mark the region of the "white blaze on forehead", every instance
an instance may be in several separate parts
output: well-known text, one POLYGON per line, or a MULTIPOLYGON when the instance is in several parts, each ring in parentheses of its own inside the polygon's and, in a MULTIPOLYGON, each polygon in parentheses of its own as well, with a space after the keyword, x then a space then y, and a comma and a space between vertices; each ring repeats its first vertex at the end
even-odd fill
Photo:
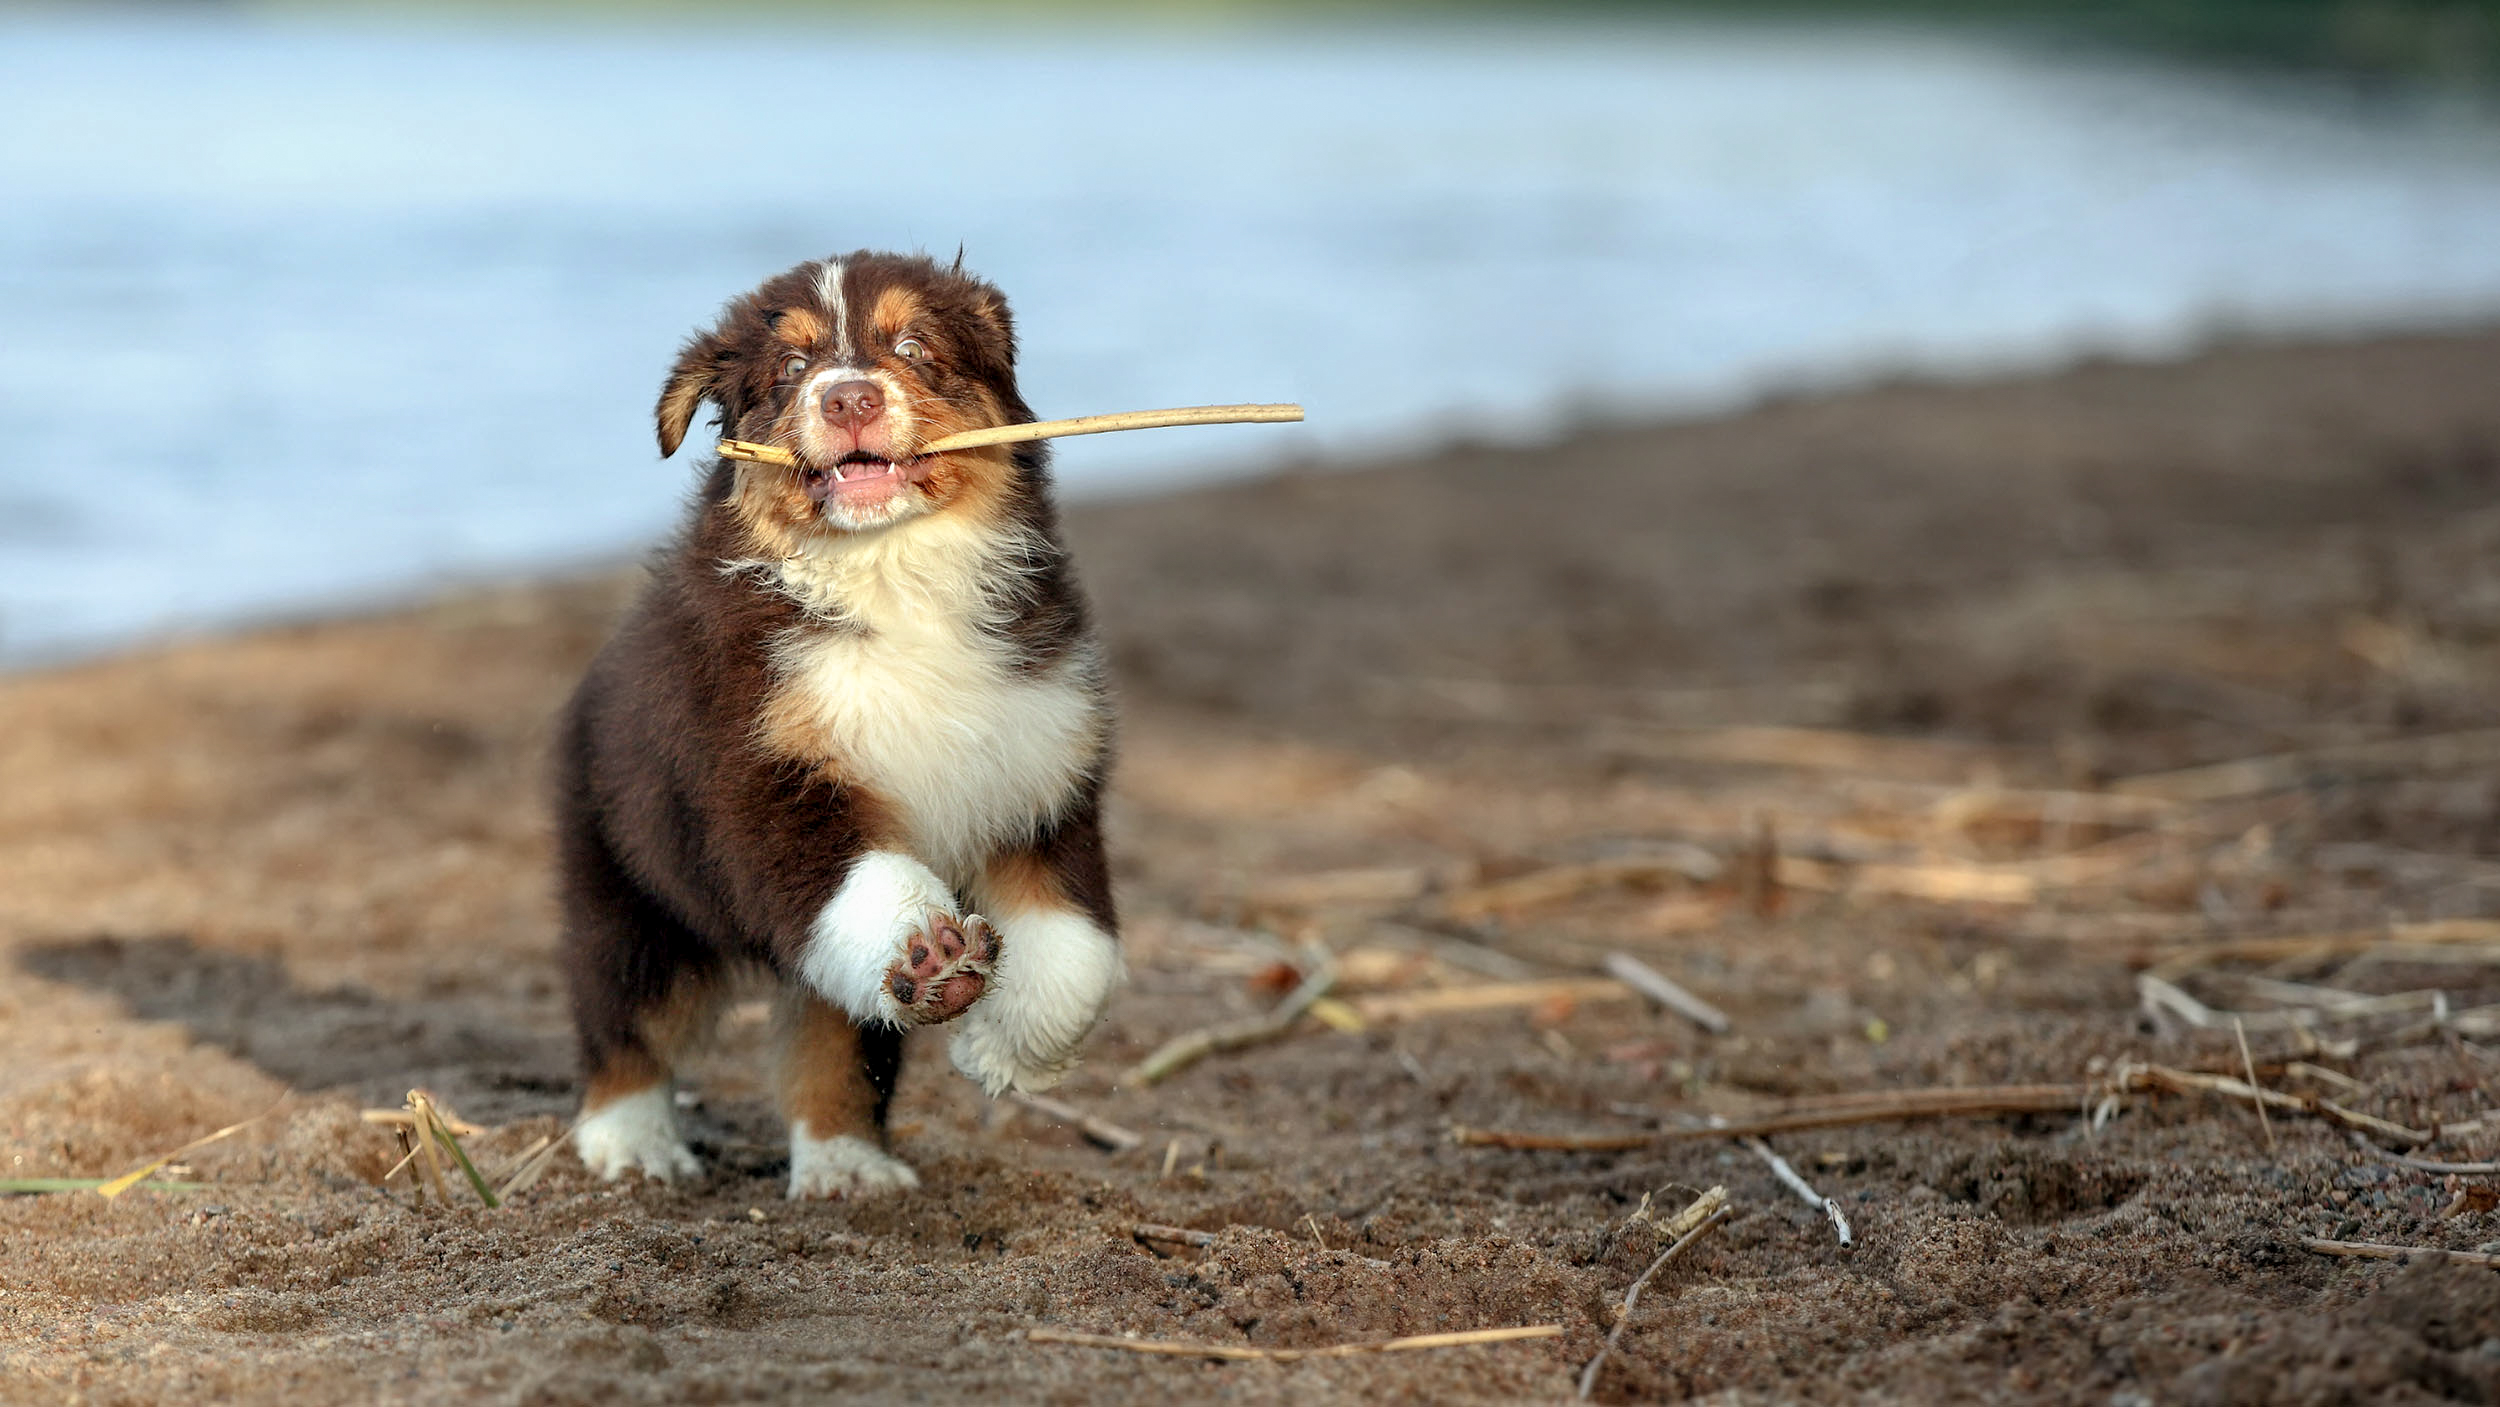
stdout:
POLYGON ((821 264, 815 280, 815 291, 828 316, 832 328, 838 358, 847 361, 854 355, 854 346, 850 336, 846 301, 843 288, 846 267, 841 260, 828 259, 821 264))

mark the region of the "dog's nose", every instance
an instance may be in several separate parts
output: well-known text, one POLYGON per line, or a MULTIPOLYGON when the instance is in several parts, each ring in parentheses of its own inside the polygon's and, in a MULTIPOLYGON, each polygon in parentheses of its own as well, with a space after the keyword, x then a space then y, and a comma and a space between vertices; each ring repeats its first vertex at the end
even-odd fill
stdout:
POLYGON ((855 433, 882 413, 884 406, 882 391, 873 383, 866 380, 847 380, 830 385, 822 394, 821 401, 824 413, 829 420, 855 433))

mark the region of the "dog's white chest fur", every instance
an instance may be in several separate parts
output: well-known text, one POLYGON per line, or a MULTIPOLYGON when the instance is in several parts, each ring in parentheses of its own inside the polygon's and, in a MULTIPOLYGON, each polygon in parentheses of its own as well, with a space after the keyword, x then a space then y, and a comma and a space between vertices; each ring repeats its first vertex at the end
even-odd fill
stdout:
POLYGON ((1093 646, 1086 641, 1041 670, 1018 670, 1008 647, 983 626, 997 608, 984 583, 995 579, 998 547, 942 517, 907 523, 834 555, 776 564, 782 586, 838 626, 805 629, 780 642, 773 728, 785 746, 795 742, 893 807, 912 853, 958 889, 972 882, 985 858, 1031 835, 1066 806, 1099 757, 1107 727, 1093 646))

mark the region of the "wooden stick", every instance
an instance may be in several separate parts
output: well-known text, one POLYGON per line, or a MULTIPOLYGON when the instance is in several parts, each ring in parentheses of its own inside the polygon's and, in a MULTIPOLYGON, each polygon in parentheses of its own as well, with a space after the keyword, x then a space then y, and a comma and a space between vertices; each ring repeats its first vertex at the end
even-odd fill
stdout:
MULTIPOLYGON (((1142 429, 1215 424, 1301 422, 1305 417, 1301 405, 1288 403, 1261 404, 1243 403, 1114 413, 974 429, 940 437, 918 447, 915 457, 1045 439, 1142 429)), ((716 446, 719 456, 794 467, 799 461, 793 452, 778 446, 725 438, 716 446)))
POLYGON ((1696 846, 1684 846, 1669 854, 1551 866, 1450 894, 1439 903, 1442 914, 1455 921, 1472 923, 1503 912, 1562 902, 1601 890, 1685 881, 1704 884, 1717 878, 1725 867, 1713 854, 1696 846))
POLYGON ((1074 1128, 1090 1141, 1113 1152, 1126 1152, 1144 1143, 1144 1136, 1064 1102, 1044 1096, 1015 1090, 1007 1097, 1019 1106, 1074 1128))
POLYGON ((1832 1224, 1838 1238, 1840 1251, 1844 1256, 1854 1252, 1853 1230, 1836 1200, 1822 1195, 1759 1137, 1745 1137, 1739 1141, 1750 1151, 1767 1163, 1776 1177, 1810 1207, 1822 1212, 1832 1224))
POLYGON ((1294 1362, 1306 1359, 1348 1357, 1371 1353, 1411 1351, 1558 1337, 1565 1331, 1558 1323, 1411 1336, 1372 1342, 1343 1344, 1311 1349, 1266 1348, 1157 1339, 1139 1339, 1038 1327, 1026 1331, 1027 1342, 1102 1348, 1136 1353, 1246 1361, 1294 1362))
POLYGON ((1604 968, 1610 975, 1714 1034, 1725 1034, 1733 1025, 1724 1013, 1629 954, 1614 951, 1604 958, 1604 968))
POLYGON ((1616 1315, 1615 1322, 1599 1352, 1585 1366, 1578 1383, 1578 1398, 1584 1401, 1589 1399, 1603 1364, 1616 1347, 1628 1323, 1641 1291, 1657 1272, 1732 1213, 1732 1208, 1721 1206, 1659 1255, 1628 1289, 1616 1315))
POLYGON ((2337 1257, 2394 1260, 2404 1260, 2419 1256, 2426 1256, 2461 1264, 2486 1267, 2500 1267, 2500 1254, 2448 1250, 2440 1248, 2346 1241, 2304 1237, 2301 1245, 2313 1253, 2337 1257))
POLYGON ((1297 988, 1267 1014, 1186 1033, 1165 1043, 1123 1075, 1123 1082, 1141 1086, 1153 1085, 1211 1054, 1274 1040, 1289 1032, 1314 1003, 1335 984, 1334 965, 1322 965, 1306 976, 1297 988))

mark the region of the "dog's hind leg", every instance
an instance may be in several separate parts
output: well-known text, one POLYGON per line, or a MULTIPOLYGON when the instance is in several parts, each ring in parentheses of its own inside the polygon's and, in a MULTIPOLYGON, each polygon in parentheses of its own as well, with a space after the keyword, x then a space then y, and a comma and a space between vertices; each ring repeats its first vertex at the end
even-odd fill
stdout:
POLYGON ((611 1181, 632 1170, 665 1182, 698 1174, 701 1166, 676 1129, 673 1072, 677 1060, 709 1032, 726 988, 716 957, 691 934, 638 891, 595 836, 567 834, 561 846, 566 921, 565 954, 586 1090, 574 1144, 586 1167, 611 1181))

